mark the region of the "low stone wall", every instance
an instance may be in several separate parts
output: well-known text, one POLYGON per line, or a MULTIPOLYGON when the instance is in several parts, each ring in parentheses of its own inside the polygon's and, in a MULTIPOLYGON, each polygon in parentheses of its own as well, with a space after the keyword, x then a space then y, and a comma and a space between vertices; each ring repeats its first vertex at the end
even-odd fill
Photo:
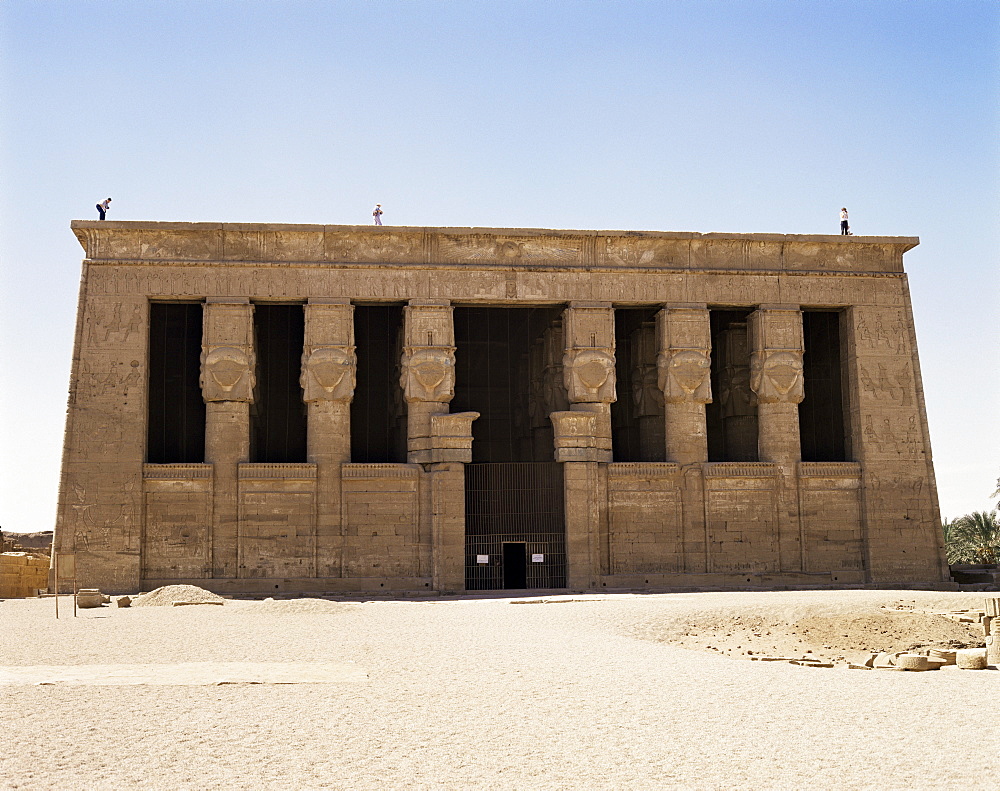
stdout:
POLYGON ((49 558, 21 552, 0 553, 0 598, 22 598, 35 596, 38 589, 46 589, 48 584, 49 558))

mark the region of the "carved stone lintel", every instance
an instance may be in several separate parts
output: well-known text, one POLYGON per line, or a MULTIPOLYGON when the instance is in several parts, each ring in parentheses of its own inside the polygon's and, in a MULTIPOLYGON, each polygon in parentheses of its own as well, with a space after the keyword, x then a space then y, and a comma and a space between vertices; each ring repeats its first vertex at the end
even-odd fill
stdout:
POLYGON ((664 394, 664 400, 668 403, 682 403, 686 402, 706 404, 712 401, 710 373, 711 367, 710 349, 705 348, 689 348, 685 349, 670 349, 659 354, 657 358, 658 385, 664 394))
POLYGON ((242 346, 228 345, 224 346, 203 346, 201 357, 201 369, 200 382, 205 402, 222 401, 231 401, 252 402, 255 383, 255 362, 252 350, 248 347, 242 346))
POLYGON ((406 346, 401 358, 402 370, 400 381, 407 402, 421 401, 446 403, 451 401, 454 395, 455 373, 455 347, 433 346, 418 347, 406 346))
POLYGON ((603 348, 575 348, 566 350, 563 360, 564 381, 571 403, 610 403, 616 401, 615 378, 615 360, 613 354, 603 348))
POLYGON ((302 357, 302 372, 299 379, 304 392, 303 401, 310 402, 327 400, 351 402, 356 382, 356 368, 357 362, 354 347, 334 346, 314 346, 304 351, 302 357))

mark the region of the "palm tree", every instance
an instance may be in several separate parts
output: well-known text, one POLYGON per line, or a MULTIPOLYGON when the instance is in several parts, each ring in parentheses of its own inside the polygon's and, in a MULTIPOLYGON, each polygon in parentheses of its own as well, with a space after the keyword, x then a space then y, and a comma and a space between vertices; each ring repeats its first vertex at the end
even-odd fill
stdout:
POLYGON ((994 564, 1000 561, 1000 520, 996 511, 987 512, 983 511, 965 515, 951 522, 946 519, 942 523, 948 560, 949 563, 994 564))

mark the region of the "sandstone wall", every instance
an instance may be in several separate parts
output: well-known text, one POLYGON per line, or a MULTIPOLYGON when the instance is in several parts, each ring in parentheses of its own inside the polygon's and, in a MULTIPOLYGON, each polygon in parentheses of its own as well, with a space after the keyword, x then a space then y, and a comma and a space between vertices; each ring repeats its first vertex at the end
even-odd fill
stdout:
POLYGON ((76 554, 81 585, 122 592, 176 580, 202 581, 224 590, 462 590, 464 583, 464 483, 475 413, 449 413, 455 380, 451 305, 565 305, 560 334, 566 404, 553 415, 554 453, 565 469, 567 574, 569 588, 689 585, 940 582, 947 579, 913 326, 901 257, 917 240, 894 238, 571 231, 107 222, 78 221, 72 225, 85 250, 56 539, 56 551, 76 554), (144 464, 149 302, 180 299, 205 302, 203 387, 207 410, 205 464, 144 464), (253 302, 301 302, 307 314, 301 379, 308 409, 308 463, 250 464, 247 427, 254 377, 253 302), (409 418, 408 464, 351 464, 349 408, 354 386, 353 301, 406 303, 402 388, 409 418), (761 462, 708 463, 703 406, 714 398, 707 384, 709 307, 740 306, 750 310, 750 365, 759 406, 761 462), (614 307, 658 307, 656 372, 667 445, 665 463, 615 463, 611 449, 610 404, 616 400, 614 307), (797 403, 802 400, 802 308, 828 308, 841 310, 843 372, 848 388, 849 462, 810 463, 799 460, 797 403), (242 365, 237 384, 221 387, 213 365, 242 365))

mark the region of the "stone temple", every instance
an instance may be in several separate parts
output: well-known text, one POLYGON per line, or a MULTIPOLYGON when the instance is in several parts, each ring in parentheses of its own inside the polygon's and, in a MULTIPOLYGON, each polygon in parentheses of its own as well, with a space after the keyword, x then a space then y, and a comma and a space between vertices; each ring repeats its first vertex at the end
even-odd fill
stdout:
POLYGON ((937 586, 949 580, 938 528, 939 515, 903 254, 918 243, 917 238, 565 230, 75 221, 71 227, 85 250, 54 550, 74 555, 79 585, 119 593, 183 582, 225 593, 308 592, 453 592, 510 589, 595 590, 923 584, 937 586))

